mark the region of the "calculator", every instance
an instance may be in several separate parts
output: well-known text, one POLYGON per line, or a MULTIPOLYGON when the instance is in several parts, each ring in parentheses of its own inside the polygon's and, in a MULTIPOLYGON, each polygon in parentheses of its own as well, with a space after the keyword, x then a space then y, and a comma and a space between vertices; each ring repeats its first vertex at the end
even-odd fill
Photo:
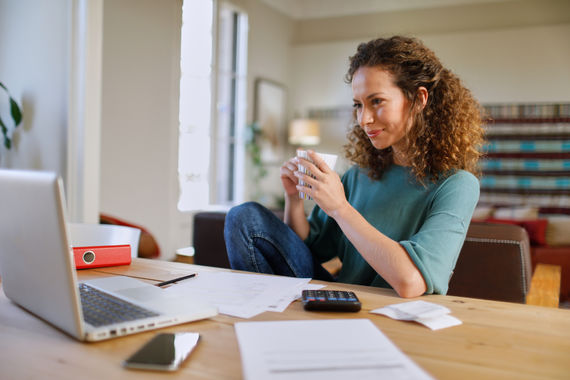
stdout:
POLYGON ((330 311, 353 312, 358 312, 361 308, 361 304, 355 293, 351 291, 329 290, 302 290, 302 302, 305 310, 314 311, 330 311))

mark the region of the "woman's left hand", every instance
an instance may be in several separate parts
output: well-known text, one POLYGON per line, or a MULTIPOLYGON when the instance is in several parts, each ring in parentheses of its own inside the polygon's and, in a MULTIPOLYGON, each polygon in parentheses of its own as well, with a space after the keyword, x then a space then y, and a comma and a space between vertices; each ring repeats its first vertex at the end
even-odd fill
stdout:
POLYGON ((304 174, 298 171, 294 173, 296 177, 305 182, 309 187, 297 184, 297 190, 305 193, 311 197, 325 213, 333 218, 340 209, 348 204, 344 191, 343 185, 337 173, 333 171, 319 155, 310 150, 307 152, 313 163, 305 159, 299 157, 299 163, 303 165, 312 175, 304 174))

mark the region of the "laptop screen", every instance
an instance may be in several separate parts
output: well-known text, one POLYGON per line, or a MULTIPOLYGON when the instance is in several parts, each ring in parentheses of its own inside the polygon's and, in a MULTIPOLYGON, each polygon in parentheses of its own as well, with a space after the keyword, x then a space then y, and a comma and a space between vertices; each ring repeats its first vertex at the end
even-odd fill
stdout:
POLYGON ((64 206, 64 197, 61 179, 54 173, 44 172, 9 170, 0 170, 0 196, 3 206, 0 215, 0 274, 2 278, 2 285, 6 296, 19 305, 70 334, 80 339, 82 335, 81 312, 78 294, 76 274, 73 263, 73 253, 68 238, 64 206))

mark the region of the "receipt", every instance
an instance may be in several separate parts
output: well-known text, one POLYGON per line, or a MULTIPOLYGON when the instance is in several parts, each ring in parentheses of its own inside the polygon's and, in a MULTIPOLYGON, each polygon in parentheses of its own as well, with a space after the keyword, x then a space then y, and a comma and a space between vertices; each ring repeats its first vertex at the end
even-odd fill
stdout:
POLYGON ((369 311, 372 313, 384 315, 393 319, 418 322, 433 330, 436 330, 462 324, 462 321, 450 315, 451 311, 447 308, 440 305, 424 301, 411 301, 409 302, 399 303, 376 309, 369 311))

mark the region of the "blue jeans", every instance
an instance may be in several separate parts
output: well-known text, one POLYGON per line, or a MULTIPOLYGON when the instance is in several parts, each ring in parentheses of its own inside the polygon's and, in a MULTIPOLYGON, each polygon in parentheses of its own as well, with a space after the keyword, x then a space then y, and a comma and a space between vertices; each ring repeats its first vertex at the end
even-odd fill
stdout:
POLYGON ((295 232, 275 215, 272 211, 255 202, 248 202, 231 209, 226 216, 224 230, 224 236, 230 264, 233 269, 255 272, 283 275, 293 277, 311 278, 328 281, 335 281, 330 273, 324 269, 305 244, 295 232))

